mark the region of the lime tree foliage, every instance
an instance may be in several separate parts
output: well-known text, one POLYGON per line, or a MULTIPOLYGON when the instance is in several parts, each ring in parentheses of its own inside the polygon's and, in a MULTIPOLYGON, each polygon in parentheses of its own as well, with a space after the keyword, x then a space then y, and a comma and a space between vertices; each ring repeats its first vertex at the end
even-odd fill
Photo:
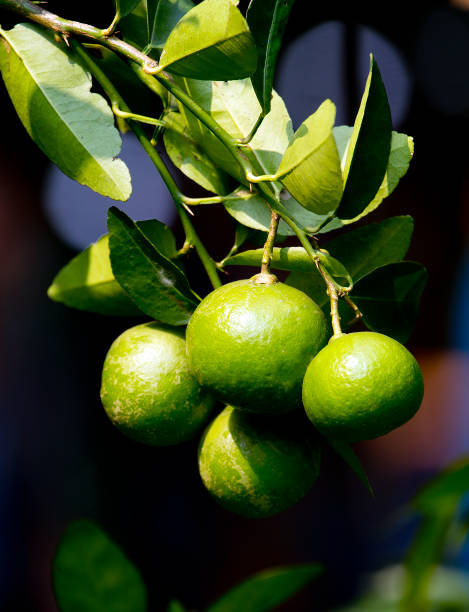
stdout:
MULTIPOLYGON (((404 346, 416 321, 419 300, 427 278, 422 265, 405 259, 414 226, 411 217, 399 216, 354 227, 354 223, 373 212, 395 188, 407 170, 414 150, 412 137, 393 131, 386 90, 373 55, 354 126, 335 126, 336 106, 327 99, 294 131, 285 103, 273 89, 275 67, 293 0, 251 0, 244 16, 233 0, 117 0, 106 30, 64 19, 27 0, 0 0, 0 5, 20 15, 21 22, 9 30, 0 29, 0 68, 8 93, 27 132, 48 157, 68 176, 111 199, 126 201, 131 193, 131 175, 119 155, 122 131, 132 130, 170 191, 186 237, 179 246, 171 230, 156 219, 137 222, 114 206, 108 210, 108 233, 71 260, 57 275, 48 290, 49 297, 68 306, 105 315, 142 316, 150 320, 124 333, 111 347, 103 370, 102 400, 110 420, 126 435, 148 445, 175 444, 204 433, 198 456, 202 481, 216 501, 232 511, 255 517, 269 516, 287 508, 305 495, 318 475, 321 440, 327 440, 367 485, 366 475, 348 443, 381 435, 409 420, 421 404, 423 385, 418 365, 404 346), (235 225, 235 236, 226 235, 226 257, 215 262, 192 224, 199 206, 223 206, 235 225), (215 291, 207 296, 198 295, 184 271, 184 257, 195 251, 215 291), (182 193, 173 177, 179 171, 207 192, 197 199, 182 193), (246 280, 231 282, 227 274, 232 266, 245 266, 246 280), (158 109, 153 116, 140 114, 142 107, 158 109), (286 271, 284 283, 277 280, 274 270, 286 271), (350 330, 358 321, 370 331, 350 330)), ((120 560, 125 580, 134 581, 132 610, 143 607, 142 586, 120 560)), ((57 585, 60 601, 68 595, 57 585)))

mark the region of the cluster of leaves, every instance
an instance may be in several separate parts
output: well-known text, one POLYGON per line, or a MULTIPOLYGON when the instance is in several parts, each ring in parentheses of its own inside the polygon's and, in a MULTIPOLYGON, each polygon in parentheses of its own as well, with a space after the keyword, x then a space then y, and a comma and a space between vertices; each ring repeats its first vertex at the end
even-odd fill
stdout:
MULTIPOLYGON (((147 597, 145 584, 137 568, 131 563, 120 549, 98 525, 90 521, 80 520, 70 524, 63 534, 57 548, 53 564, 53 585, 58 606, 62 612, 101 612, 105 610, 109 612, 144 612, 147 608, 147 597)), ((224 594, 207 608, 205 612, 235 612, 242 610, 249 612, 267 612, 275 608, 305 586, 320 574, 321 566, 317 564, 303 564, 291 566, 277 567, 261 572, 250 577, 224 594)), ((167 612, 184 612, 185 608, 179 601, 173 600, 168 603, 167 612)))

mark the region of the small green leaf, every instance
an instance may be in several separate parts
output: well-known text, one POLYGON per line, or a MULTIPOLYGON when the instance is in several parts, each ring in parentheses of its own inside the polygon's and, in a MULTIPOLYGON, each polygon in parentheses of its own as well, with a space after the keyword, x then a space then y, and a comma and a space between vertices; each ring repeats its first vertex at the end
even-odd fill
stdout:
POLYGON ((253 86, 262 108, 264 115, 269 113, 271 106, 271 99, 274 77, 275 67, 283 36, 294 0, 251 0, 247 12, 246 18, 258 50, 258 59, 256 71, 251 78, 253 86))
POLYGON ((138 571, 125 556, 118 546, 93 522, 82 520, 70 523, 62 536, 57 548, 52 568, 54 592, 60 612, 145 612, 147 608, 145 586, 138 571))
POLYGON ((0 67, 6 87, 21 121, 32 138, 48 157, 67 175, 101 194, 116 200, 127 200, 131 194, 130 174, 124 162, 116 158, 121 148, 121 138, 114 124, 112 110, 100 95, 91 92, 91 76, 71 56, 65 44, 56 43, 53 33, 29 24, 19 24, 9 31, 0 30, 3 39, 0 43, 0 67))
MULTIPOLYGON (((272 251, 271 267, 274 269, 312 273, 316 273, 316 267, 314 263, 302 247, 284 247, 282 248, 274 247, 272 251)), ((317 254, 323 265, 340 286, 347 287, 353 284, 352 278, 342 263, 333 257, 326 251, 318 251, 317 254)), ((231 256, 225 263, 225 265, 242 265, 258 267, 262 264, 263 249, 257 249, 255 250, 250 250, 231 256)))
POLYGON ((176 600, 171 600, 168 605, 167 612, 186 612, 186 610, 180 602, 176 600))
POLYGON ((195 6, 192 0, 147 0, 147 15, 148 45, 150 49, 150 56, 158 58, 170 34, 180 19, 195 6))
POLYGON ((334 211, 339 204, 342 194, 342 175, 336 143, 332 132, 335 116, 335 106, 329 99, 321 104, 316 112, 303 122, 295 134, 293 139, 286 151, 278 168, 277 175, 293 197, 303 206, 309 210, 319 215, 327 215, 334 211))
POLYGON ((131 13, 139 3, 140 0, 115 0, 116 9, 119 13, 120 17, 124 17, 131 13))
MULTIPOLYGON (((413 155, 414 149, 413 139, 405 134, 401 134, 396 132, 392 132, 391 147, 386 173, 382 183, 378 191, 373 199, 365 208, 362 212, 352 219, 343 219, 335 218, 321 229, 321 233, 325 233, 341 227, 355 222, 374 211, 380 205, 382 201, 392 193, 397 186, 400 180, 406 173, 413 155)), ((335 134, 336 141, 346 134, 346 130, 341 134, 335 134)), ((345 126, 339 126, 349 130, 353 129, 345 126)), ((338 146, 340 151, 343 141, 338 146)))
POLYGON ((110 207, 108 217, 108 227, 110 235, 110 256, 113 273, 120 284, 143 312, 158 321, 173 325, 186 325, 199 299, 191 290, 186 278, 179 268, 160 252, 145 236, 135 223, 121 211, 114 207, 110 207))
POLYGON ((421 512, 428 515, 439 513, 441 507, 445 508, 447 503, 459 502, 464 495, 469 492, 469 457, 465 457, 452 464, 446 469, 437 475, 418 492, 414 498, 413 505, 421 512))
POLYGON ((318 576, 322 570, 320 564, 300 564, 302 565, 272 568, 258 573, 248 578, 230 590, 209 607, 206 612, 267 612, 273 609, 291 597, 318 576))
POLYGON ((74 258, 57 274, 47 292, 48 296, 53 300, 74 308, 99 313, 104 315, 135 316, 143 314, 117 282, 112 272, 109 256, 108 235, 105 235, 74 258))
POLYGON ((244 18, 231 0, 204 0, 183 16, 169 35, 160 58, 160 68, 186 77, 207 80, 225 80, 240 79, 253 75, 257 61, 257 53, 254 41, 244 18))
POLYGON ((344 189, 343 196, 337 211, 337 216, 343 219, 352 219, 361 213, 376 195, 385 175, 389 157, 392 127, 391 116, 385 88, 375 59, 371 55, 370 62, 370 70, 350 141, 347 151, 344 170, 344 189))
POLYGON ((425 268, 420 264, 414 262, 406 261, 386 265, 375 270, 357 283, 351 293, 351 297, 362 313, 364 322, 369 329, 388 335, 403 343, 407 341, 417 320, 420 297, 426 283, 427 275, 425 268))
POLYGON ((187 176, 205 189, 218 194, 225 194, 229 192, 232 182, 231 178, 222 171, 204 152, 191 137, 188 127, 183 115, 175 111, 165 115, 165 122, 169 125, 164 134, 164 142, 167 153, 174 165, 187 176))
POLYGON ((332 447, 355 473, 366 487, 372 497, 374 497, 374 493, 367 475, 358 457, 348 443, 341 440, 337 440, 329 438, 326 438, 328 442, 332 447))

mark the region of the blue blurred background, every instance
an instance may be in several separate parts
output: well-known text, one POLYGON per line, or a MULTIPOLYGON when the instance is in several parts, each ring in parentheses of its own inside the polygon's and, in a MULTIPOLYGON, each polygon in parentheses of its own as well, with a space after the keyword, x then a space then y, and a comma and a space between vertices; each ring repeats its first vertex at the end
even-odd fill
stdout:
MULTIPOLYGON (((100 372, 105 354, 114 337, 138 320, 106 318, 72 310, 47 300, 46 289, 59 269, 79 251, 106 232, 106 212, 111 202, 70 181, 46 160, 24 131, 1 84, 2 136, 0 158, 0 610, 7 612, 56 611, 50 584, 50 562, 61 531, 70 520, 83 517, 97 519, 142 571, 149 589, 151 611, 163 610, 168 597, 176 596, 192 608, 202 608, 232 584, 251 573, 275 564, 320 561, 328 568, 324 577, 282 610, 329 610, 353 597, 364 573, 400 561, 412 534, 412 525, 400 522, 400 510, 422 482, 453 459, 469 451, 469 249, 469 1, 316 3, 297 0, 288 28, 278 71, 277 88, 286 101, 296 127, 328 96, 338 105, 338 123, 353 123, 368 68, 370 51, 376 55, 389 96, 395 129, 414 136, 417 149, 409 172, 392 196, 366 222, 398 214, 413 214, 416 229, 408 258, 426 264, 430 279, 423 296, 419 321, 408 345, 416 355, 424 372, 426 390, 423 408, 409 424, 382 438, 357 447, 377 494, 372 500, 357 479, 333 454, 326 454, 318 484, 304 500, 278 517, 257 521, 239 518, 217 507, 202 488, 197 471, 197 441, 166 449, 145 448, 124 438, 108 423, 99 401, 100 372)), ((134 195, 123 207, 135 220, 156 217, 172 226, 180 242, 183 236, 164 185, 130 135, 125 135, 122 155, 133 175, 134 195)), ((232 223, 222 209, 198 210, 194 222, 213 256, 220 258, 227 252, 226 236, 233 236, 232 223)), ((112 0, 105 2, 49 2, 47 7, 61 15, 105 27, 112 18, 112 0)), ((190 271, 200 293, 210 289, 196 261, 191 262, 190 271)), ((1 25, 8 28, 15 20, 3 11, 1 25)), ((187 194, 194 187, 181 179, 187 194)), ((469 558, 458 561, 469 570, 469 558)))

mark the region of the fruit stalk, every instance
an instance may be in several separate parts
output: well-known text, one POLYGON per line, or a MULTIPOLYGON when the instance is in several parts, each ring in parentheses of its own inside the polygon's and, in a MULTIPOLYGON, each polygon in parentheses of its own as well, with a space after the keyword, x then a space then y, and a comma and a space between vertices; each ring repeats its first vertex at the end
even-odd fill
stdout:
POLYGON ((280 216, 272 210, 270 226, 266 241, 264 245, 264 249, 261 264, 261 274, 270 274, 270 265, 272 257, 272 252, 278 228, 280 216))

